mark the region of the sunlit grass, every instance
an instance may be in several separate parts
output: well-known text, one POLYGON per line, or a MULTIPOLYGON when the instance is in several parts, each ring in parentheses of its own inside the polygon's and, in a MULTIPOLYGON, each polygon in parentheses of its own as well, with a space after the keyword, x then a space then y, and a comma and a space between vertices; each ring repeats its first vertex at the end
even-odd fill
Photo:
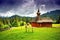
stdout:
POLYGON ((52 27, 60 27, 60 24, 52 24, 52 27))
MULTIPOLYGON (((33 31, 32 33, 32 29, 31 25, 29 26, 28 27, 28 32, 26 32, 25 26, 15 27, 13 27, 8 30, 7 30, 0 32, 0 40, 60 40, 60 28, 53 28, 55 27, 50 28, 45 27, 43 28, 35 28, 34 26, 33 31)), ((54 26, 56 25, 55 24, 53 24, 54 26)), ((58 26, 56 26, 56 27, 57 27, 58 26)))

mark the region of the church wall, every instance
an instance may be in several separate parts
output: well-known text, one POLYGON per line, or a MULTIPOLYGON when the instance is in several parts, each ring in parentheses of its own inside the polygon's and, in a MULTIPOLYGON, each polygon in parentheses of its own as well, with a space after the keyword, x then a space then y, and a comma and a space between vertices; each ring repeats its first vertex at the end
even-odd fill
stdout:
POLYGON ((33 22, 31 23, 32 27, 52 27, 52 23, 47 23, 49 22, 43 23, 39 23, 33 22))

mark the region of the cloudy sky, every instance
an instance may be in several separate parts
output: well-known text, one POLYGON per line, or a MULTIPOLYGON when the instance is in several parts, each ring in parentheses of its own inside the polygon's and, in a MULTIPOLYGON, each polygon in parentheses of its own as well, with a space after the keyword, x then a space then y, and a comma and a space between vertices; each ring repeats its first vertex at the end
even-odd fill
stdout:
POLYGON ((49 11, 56 10, 60 10, 60 0, 0 0, 0 16, 9 17, 13 15, 26 16, 28 16, 32 17, 36 16, 37 9, 39 8, 42 15, 43 14, 49 11))

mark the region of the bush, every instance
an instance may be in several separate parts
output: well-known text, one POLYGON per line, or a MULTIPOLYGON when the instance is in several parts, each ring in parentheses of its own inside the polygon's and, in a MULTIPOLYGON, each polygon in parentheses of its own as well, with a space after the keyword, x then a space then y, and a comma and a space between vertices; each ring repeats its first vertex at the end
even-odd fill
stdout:
POLYGON ((60 17, 59 15, 57 22, 55 22, 59 24, 60 22, 60 17))
POLYGON ((17 22, 15 22, 11 24, 11 27, 18 27, 18 26, 17 22))
POLYGON ((10 28, 9 25, 0 25, 0 31, 2 31, 6 30, 10 28))
POLYGON ((19 24, 21 25, 19 26, 24 26, 24 22, 23 22, 19 24))
POLYGON ((9 25, 4 25, 4 29, 10 28, 9 25))

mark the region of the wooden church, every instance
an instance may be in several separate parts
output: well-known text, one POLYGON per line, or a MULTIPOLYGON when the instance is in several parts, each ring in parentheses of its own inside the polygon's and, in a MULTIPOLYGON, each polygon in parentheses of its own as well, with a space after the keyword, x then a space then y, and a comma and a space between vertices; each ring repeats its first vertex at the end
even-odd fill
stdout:
POLYGON ((52 27, 52 24, 53 20, 49 18, 43 17, 45 18, 41 18, 40 15, 41 14, 38 8, 37 15, 37 16, 31 20, 31 23, 32 27, 52 27))

